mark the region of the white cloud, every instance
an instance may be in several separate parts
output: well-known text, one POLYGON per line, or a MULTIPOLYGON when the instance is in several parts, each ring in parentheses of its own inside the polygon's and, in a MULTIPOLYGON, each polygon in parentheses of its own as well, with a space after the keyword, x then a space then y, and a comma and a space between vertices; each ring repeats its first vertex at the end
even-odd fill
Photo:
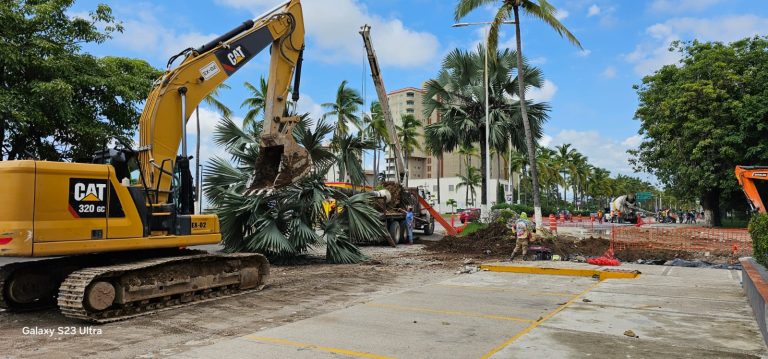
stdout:
POLYGON ((587 17, 590 17, 598 15, 601 13, 601 9, 598 5, 594 4, 590 6, 588 10, 587 17))
POLYGON ((650 5, 649 9, 654 12, 669 13, 678 13, 696 11, 702 11, 725 1, 723 0, 654 0, 650 5))
POLYGON ((324 112, 321 105, 315 102, 310 96, 306 94, 302 94, 298 102, 297 113, 301 114, 308 113, 313 120, 318 121, 322 117, 324 112))
POLYGON ((555 15, 556 19, 561 20, 565 19, 566 18, 570 15, 568 11, 563 9, 558 9, 555 15))
POLYGON ((636 148, 642 142, 643 138, 641 135, 634 135, 625 139, 622 143, 622 145, 631 148, 636 148))
POLYGON ((566 129, 561 131, 552 137, 545 136, 551 138, 545 143, 543 139, 539 142, 545 146, 551 148, 558 145, 569 143, 578 151, 589 158, 589 163, 602 168, 610 170, 614 175, 619 173, 627 175, 635 174, 629 162, 628 163, 629 156, 626 151, 637 147, 641 140, 640 136, 633 136, 626 139, 621 142, 604 136, 597 131, 582 131, 566 129))
POLYGON ((164 59, 169 57, 188 47, 198 47, 219 35, 213 34, 204 34, 196 31, 182 32, 170 28, 158 18, 157 14, 162 12, 159 8, 144 4, 140 7, 133 6, 119 10, 127 14, 120 14, 123 18, 124 32, 114 34, 114 43, 118 46, 138 52, 149 53, 164 59))
POLYGON ((580 57, 586 57, 590 56, 592 51, 588 49, 585 49, 581 50, 576 54, 580 57))
POLYGON ((538 141, 541 146, 548 147, 551 143, 553 139, 552 136, 545 134, 543 134, 541 139, 538 141))
POLYGON ((600 77, 608 79, 613 78, 616 76, 617 72, 616 68, 613 66, 608 66, 602 71, 600 77))
POLYGON ((709 19, 684 17, 671 19, 664 22, 655 24, 647 28, 646 32, 649 36, 649 40, 637 45, 634 51, 624 56, 626 61, 633 64, 635 72, 640 75, 645 75, 657 70, 664 65, 676 63, 680 58, 678 53, 668 52, 669 43, 676 40, 696 39, 703 41, 713 41, 730 42, 746 37, 762 34, 768 26, 768 18, 764 18, 753 15, 736 15, 709 19))
MULTIPOLYGON (((323 1, 308 1, 303 3, 303 10, 308 37, 314 41, 307 49, 307 56, 333 63, 359 62, 364 52, 361 39, 358 33, 360 26, 367 23, 372 26, 371 35, 380 63, 384 66, 398 66, 405 67, 426 65, 436 60, 438 54, 439 44, 437 37, 430 32, 418 31, 408 28, 398 18, 386 18, 370 13, 367 8, 356 0, 335 0, 332 6, 323 1)), ((231 7, 248 9, 257 15, 275 3, 271 0, 219 0, 218 2, 231 7)))
POLYGON ((541 88, 531 88, 527 90, 526 97, 527 100, 531 100, 535 102, 546 102, 552 100, 558 89, 558 88, 551 80, 545 80, 541 88))
POLYGON ((528 62, 531 65, 542 65, 547 63, 548 61, 549 60, 545 57, 534 57, 536 58, 529 59, 528 62))

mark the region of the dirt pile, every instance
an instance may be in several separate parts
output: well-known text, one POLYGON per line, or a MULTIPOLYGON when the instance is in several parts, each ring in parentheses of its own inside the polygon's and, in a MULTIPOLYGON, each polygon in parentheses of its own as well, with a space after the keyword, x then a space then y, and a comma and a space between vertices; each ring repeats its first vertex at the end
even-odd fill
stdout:
MULTIPOLYGON (((447 236, 442 240, 435 242, 425 242, 425 247, 429 252, 447 257, 461 258, 470 257, 488 259, 507 259, 516 245, 511 231, 501 224, 492 224, 465 236, 447 236)), ((641 260, 645 263, 662 263, 678 258, 688 260, 700 260, 717 264, 734 262, 735 258, 727 253, 720 253, 712 252, 707 255, 703 252, 631 247, 616 245, 614 249, 616 258, 623 262, 634 262, 641 260)), ((552 254, 559 255, 562 260, 585 259, 602 256, 611 247, 608 239, 590 237, 583 239, 567 235, 560 235, 553 237, 537 239, 530 242, 530 246, 543 246, 552 250, 552 254)))
MULTIPOLYGON (((510 255, 515 246, 515 241, 511 231, 502 224, 491 224, 490 226, 465 236, 447 236, 441 241, 427 243, 425 247, 428 251, 447 254, 492 258, 504 258, 510 255)), ((607 239, 591 238, 580 240, 576 237, 566 236, 559 236, 553 239, 540 239, 531 241, 530 246, 544 246, 550 248, 554 254, 559 255, 564 261, 579 256, 585 257, 600 256, 608 249, 610 243, 607 239)))

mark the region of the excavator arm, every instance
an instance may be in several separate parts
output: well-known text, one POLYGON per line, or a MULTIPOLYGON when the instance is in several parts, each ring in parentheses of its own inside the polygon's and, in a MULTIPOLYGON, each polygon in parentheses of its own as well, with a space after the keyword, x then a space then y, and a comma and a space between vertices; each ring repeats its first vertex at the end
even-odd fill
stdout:
POLYGON ((268 89, 264 117, 265 121, 260 139, 260 156, 251 183, 251 189, 258 190, 283 186, 296 181, 309 171, 310 165, 307 151, 296 143, 291 132, 299 118, 295 116, 287 116, 286 109, 291 80, 295 68, 297 73, 292 100, 298 100, 299 81, 304 40, 304 29, 302 9, 299 0, 291 0, 283 3, 258 18, 248 21, 197 49, 190 48, 169 59, 168 69, 156 82, 149 95, 140 119, 140 144, 138 157, 145 186, 150 193, 150 202, 155 203, 168 203, 174 175, 178 173, 180 192, 179 206, 181 213, 192 213, 193 194, 186 140, 186 123, 196 106, 218 86, 264 49, 271 46, 268 89), (179 65, 171 69, 173 62, 180 56, 185 56, 179 65), (181 154, 177 154, 181 142, 181 154))
POLYGON ((761 213, 766 213, 766 209, 764 199, 768 198, 768 167, 762 166, 736 166, 735 173, 737 179, 743 190, 752 210, 761 213))

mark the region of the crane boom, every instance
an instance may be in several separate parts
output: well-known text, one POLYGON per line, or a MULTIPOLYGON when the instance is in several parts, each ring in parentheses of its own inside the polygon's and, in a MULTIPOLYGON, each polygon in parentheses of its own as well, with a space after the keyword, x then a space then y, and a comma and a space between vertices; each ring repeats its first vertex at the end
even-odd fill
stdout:
POLYGON ((360 33, 362 37, 371 69, 371 73, 387 128, 390 144, 394 149, 395 165, 398 176, 398 182, 402 184, 405 178, 407 171, 400 142, 397 134, 395 125, 388 102, 388 98, 377 59, 370 36, 370 26, 367 24, 361 27, 360 33))

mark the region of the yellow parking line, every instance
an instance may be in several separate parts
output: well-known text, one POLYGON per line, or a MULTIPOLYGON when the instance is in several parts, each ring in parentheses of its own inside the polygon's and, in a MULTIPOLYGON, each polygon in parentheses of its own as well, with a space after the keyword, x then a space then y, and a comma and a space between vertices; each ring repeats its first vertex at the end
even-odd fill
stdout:
POLYGON ((509 339, 485 354, 480 358, 484 359, 489 358, 532 330, 564 309, 575 301, 580 297, 584 295, 598 286, 600 283, 599 281, 582 292, 576 295, 568 301, 551 312, 542 317, 540 320, 533 323, 526 328, 519 332, 509 339))
POLYGON ((345 355, 359 358, 382 359, 394 359, 390 357, 364 352, 360 352, 344 349, 329 347, 297 342, 284 339, 250 335, 243 337, 250 340, 283 345, 305 349, 309 349, 331 353, 345 355))
POLYGON ((632 279, 636 278, 640 275, 640 271, 631 271, 604 269, 589 269, 567 268, 534 267, 528 266, 524 266, 501 264, 484 264, 479 267, 483 270, 495 272, 506 272, 530 274, 551 275, 573 276, 590 277, 598 277, 600 281, 608 279, 632 279))
POLYGON ((441 314, 448 315, 483 318, 499 320, 514 321, 533 323, 535 320, 514 317, 495 315, 485 314, 481 313, 447 310, 443 310, 428 308, 411 307, 395 305, 374 303, 366 303, 367 306, 405 311, 419 312, 441 314))
POLYGON ((484 287, 464 285, 441 284, 437 284, 437 286, 449 287, 454 288, 460 288, 470 290, 484 291, 503 292, 521 292, 538 295, 545 296, 572 297, 575 293, 553 292, 536 291, 513 287, 509 288, 504 288, 484 287))

